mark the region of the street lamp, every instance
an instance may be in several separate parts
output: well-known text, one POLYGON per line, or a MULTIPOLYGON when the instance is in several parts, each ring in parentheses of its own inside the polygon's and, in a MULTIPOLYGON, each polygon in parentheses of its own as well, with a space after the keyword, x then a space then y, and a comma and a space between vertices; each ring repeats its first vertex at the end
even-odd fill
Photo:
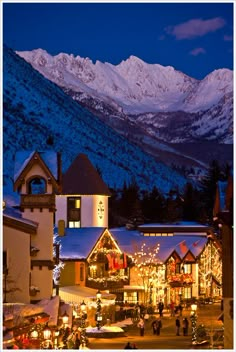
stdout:
POLYGON ((69 319, 69 316, 66 311, 65 311, 63 315, 62 316, 63 327, 66 327, 68 323, 69 319))
POLYGON ((100 330, 101 326, 102 317, 101 312, 101 296, 102 296, 100 291, 98 290, 96 294, 97 302, 96 301, 97 306, 96 311, 96 319, 97 323, 96 325, 98 330, 100 330))
POLYGON ((85 321, 87 317, 86 306, 85 302, 83 301, 80 306, 81 310, 81 345, 82 349, 86 347, 86 332, 85 321))
POLYGON ((196 344, 197 342, 197 313, 196 315, 197 309, 197 304, 192 304, 191 307, 191 313, 190 317, 192 325, 192 344, 196 344))

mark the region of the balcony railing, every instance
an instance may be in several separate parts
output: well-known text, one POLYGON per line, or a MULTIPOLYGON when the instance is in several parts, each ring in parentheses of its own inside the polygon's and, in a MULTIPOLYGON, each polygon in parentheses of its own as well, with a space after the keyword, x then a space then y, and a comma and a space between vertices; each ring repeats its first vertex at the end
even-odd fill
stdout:
POLYGON ((53 194, 31 194, 29 195, 21 195, 21 208, 40 208, 55 209, 55 195, 53 194))

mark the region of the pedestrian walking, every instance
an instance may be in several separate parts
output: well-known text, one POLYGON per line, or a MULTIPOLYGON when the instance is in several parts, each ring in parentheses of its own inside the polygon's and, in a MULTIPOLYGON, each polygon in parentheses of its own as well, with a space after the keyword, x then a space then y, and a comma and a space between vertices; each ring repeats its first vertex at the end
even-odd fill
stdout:
POLYGON ((187 318, 185 317, 183 320, 183 335, 186 336, 188 335, 188 327, 189 323, 187 318))
POLYGON ((182 316, 183 307, 182 306, 180 302, 178 308, 180 316, 182 316))
POLYGON ((151 325, 153 330, 153 334, 156 335, 157 331, 157 320, 154 320, 151 325))
POLYGON ((140 336, 144 336, 144 333, 145 327, 143 318, 142 320, 141 318, 138 324, 138 326, 140 330, 140 336))
POLYGON ((173 317, 175 316, 175 303, 172 301, 171 300, 170 307, 170 316, 173 317))
POLYGON ((162 326, 162 322, 160 318, 157 320, 157 329, 156 334, 159 335, 160 335, 160 333, 162 326))
POLYGON ((180 320, 178 316, 176 319, 176 335, 179 336, 180 336, 180 320))
POLYGON ((164 308, 164 304, 160 299, 160 302, 158 304, 158 308, 160 317, 164 316, 163 315, 163 313, 162 313, 164 308))

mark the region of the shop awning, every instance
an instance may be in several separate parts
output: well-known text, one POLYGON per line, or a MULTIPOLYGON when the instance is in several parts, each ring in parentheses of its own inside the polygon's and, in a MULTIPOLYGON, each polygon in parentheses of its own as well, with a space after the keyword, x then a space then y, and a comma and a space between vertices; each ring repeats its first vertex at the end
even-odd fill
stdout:
MULTIPOLYGON (((96 300, 96 296, 97 290, 92 288, 77 286, 64 286, 66 287, 61 287, 59 290, 59 295, 62 300, 69 303, 72 302, 79 304, 84 300, 86 304, 86 301, 91 301, 96 300)), ((114 300, 116 299, 116 295, 105 291, 101 291, 102 297, 100 298, 107 300, 114 300)))

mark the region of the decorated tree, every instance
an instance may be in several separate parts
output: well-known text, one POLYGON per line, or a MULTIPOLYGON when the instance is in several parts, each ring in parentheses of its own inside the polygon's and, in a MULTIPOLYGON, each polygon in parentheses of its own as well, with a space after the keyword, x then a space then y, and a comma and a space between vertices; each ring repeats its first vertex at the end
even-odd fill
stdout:
POLYGON ((158 259, 158 254, 160 247, 158 243, 152 247, 148 247, 144 242, 139 249, 136 245, 135 252, 133 258, 135 265, 134 271, 136 271, 137 283, 143 286, 144 292, 143 302, 145 306, 149 304, 152 305, 157 299, 157 295, 158 289, 164 280, 164 274, 163 265, 159 258, 158 259))

